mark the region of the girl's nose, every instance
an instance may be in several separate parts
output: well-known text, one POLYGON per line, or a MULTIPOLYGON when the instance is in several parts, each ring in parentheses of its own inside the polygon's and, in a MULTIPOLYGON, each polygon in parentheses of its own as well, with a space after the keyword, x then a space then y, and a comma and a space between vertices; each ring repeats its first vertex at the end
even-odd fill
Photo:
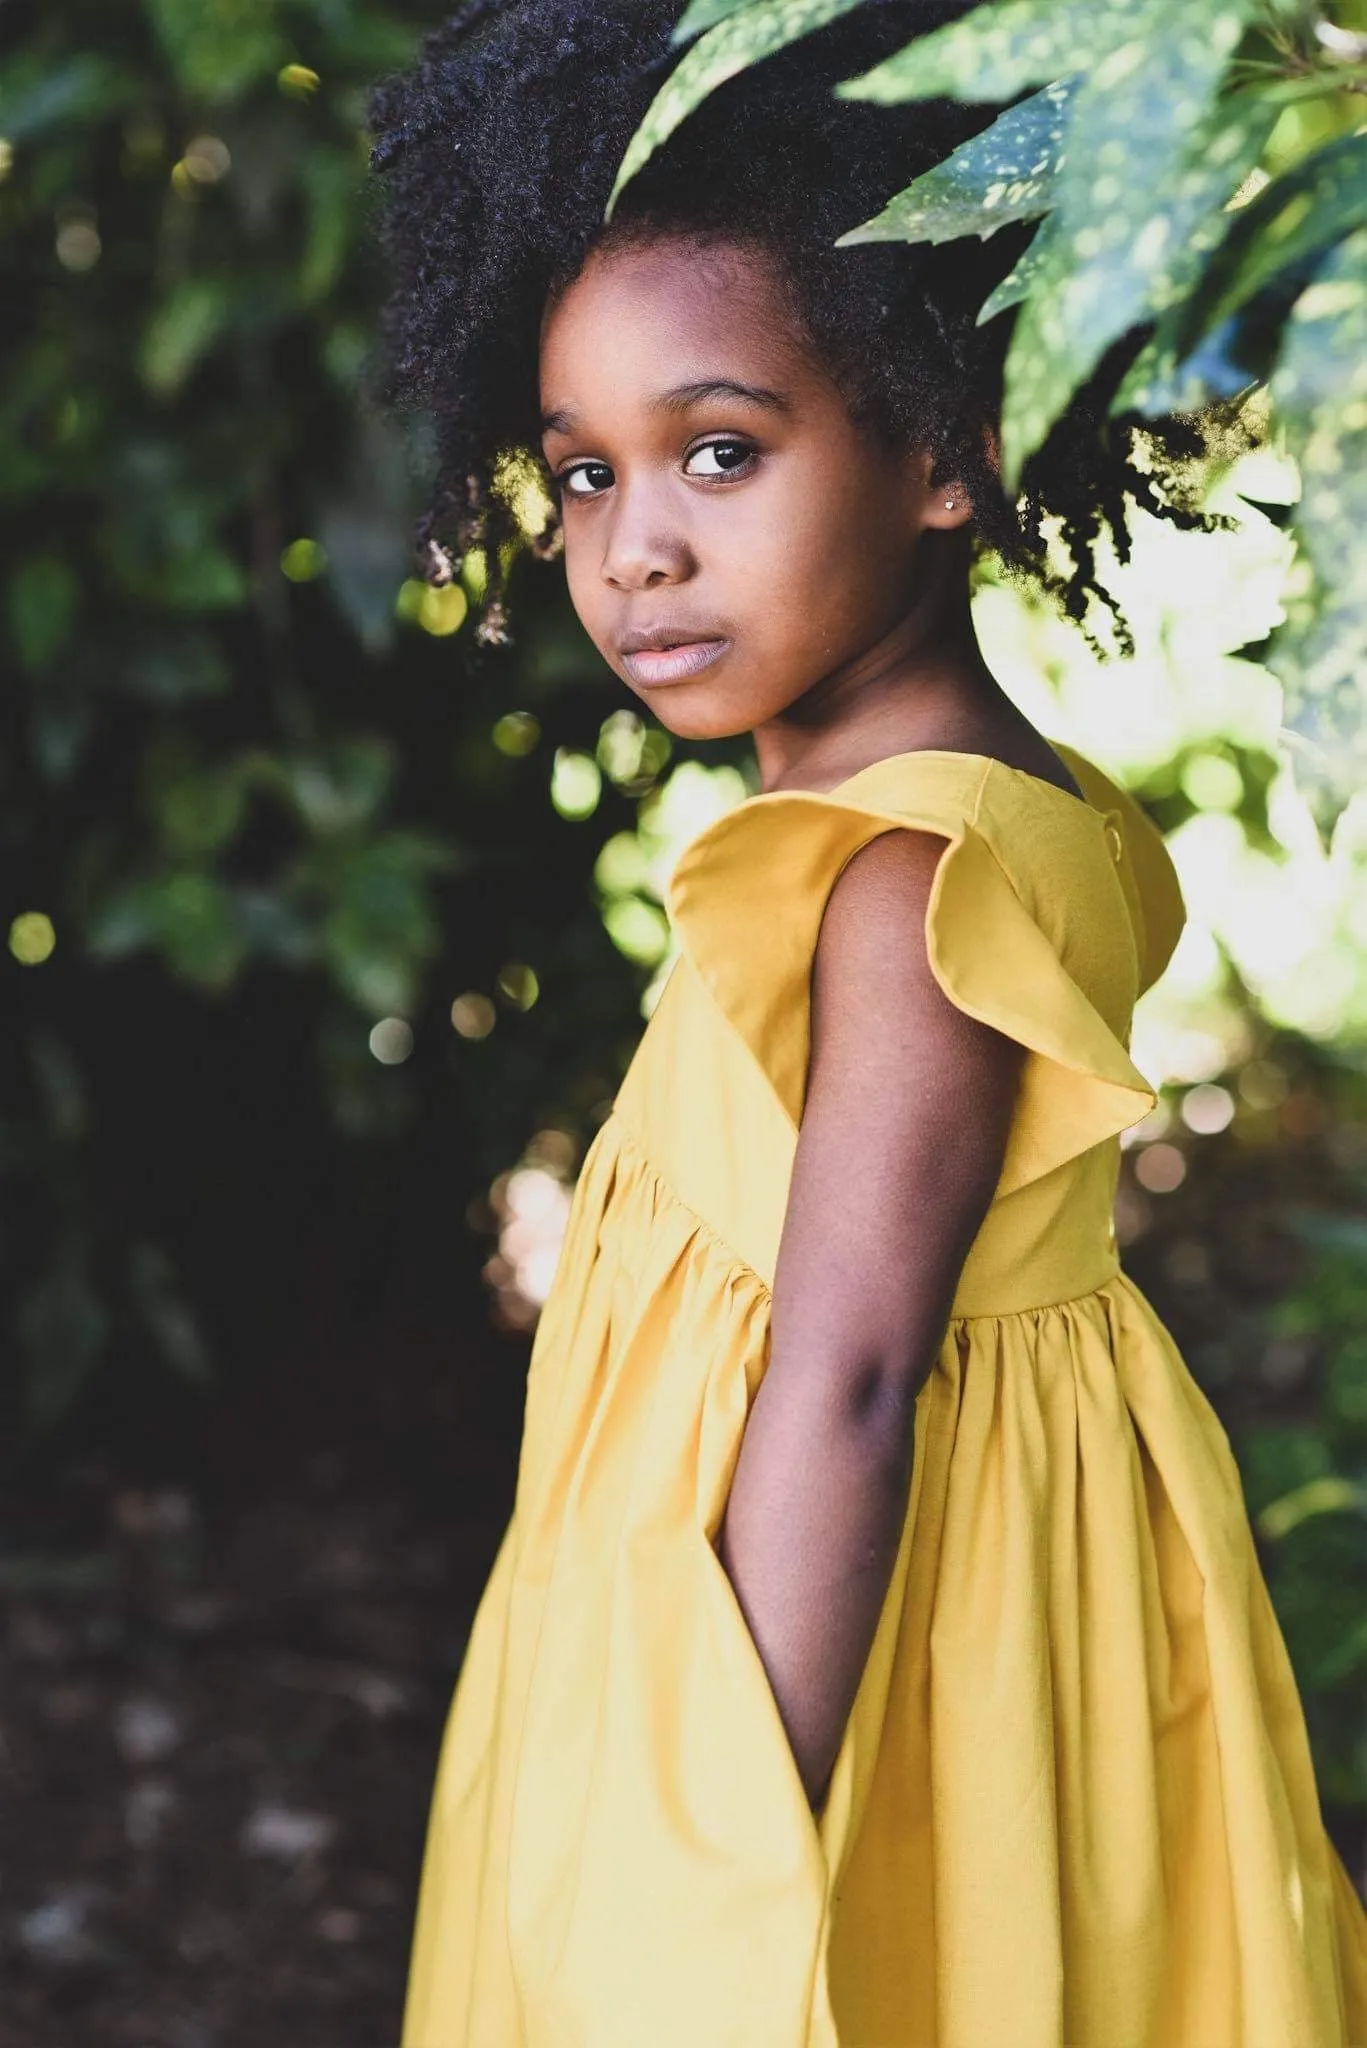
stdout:
POLYGON ((644 590, 684 580, 694 567, 690 548, 660 504, 638 496, 635 502, 624 496, 608 534, 600 571, 605 582, 622 590, 644 590))

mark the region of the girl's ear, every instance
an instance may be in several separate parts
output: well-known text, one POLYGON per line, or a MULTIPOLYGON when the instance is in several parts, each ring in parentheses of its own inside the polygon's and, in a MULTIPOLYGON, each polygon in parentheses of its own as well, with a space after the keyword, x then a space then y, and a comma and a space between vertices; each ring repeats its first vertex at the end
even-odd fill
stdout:
POLYGON ((919 523, 923 530, 954 530, 970 522, 974 512, 971 496, 962 481, 944 473, 933 454, 925 449, 914 457, 920 489, 919 523))

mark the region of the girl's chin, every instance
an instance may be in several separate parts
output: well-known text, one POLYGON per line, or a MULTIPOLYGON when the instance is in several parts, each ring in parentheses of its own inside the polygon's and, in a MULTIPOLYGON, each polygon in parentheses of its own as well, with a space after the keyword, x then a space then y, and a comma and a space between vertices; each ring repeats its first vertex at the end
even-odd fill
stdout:
POLYGON ((762 714, 753 718, 737 711, 733 703, 718 702, 718 693, 711 696, 699 687, 689 690, 683 685, 666 689, 636 690, 635 694, 653 718, 671 735, 682 740, 697 742, 717 741, 748 735, 761 720, 762 714))

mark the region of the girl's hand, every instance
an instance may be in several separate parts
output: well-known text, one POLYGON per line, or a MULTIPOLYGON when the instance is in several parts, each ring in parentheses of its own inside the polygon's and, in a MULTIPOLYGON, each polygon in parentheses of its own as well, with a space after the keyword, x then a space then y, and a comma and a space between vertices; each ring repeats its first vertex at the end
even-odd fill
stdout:
POLYGON ((990 1204, 1001 1170, 1023 1055, 1021 1046, 956 1009, 937 984, 927 958, 925 928, 932 883, 945 841, 922 831, 892 830, 860 849, 836 880, 825 913, 814 962, 808 1086, 775 1277, 769 1365, 747 1425, 718 1548, 769 1677, 810 1801, 821 1804, 877 1626, 906 1512, 912 1461, 914 1402, 940 1348, 962 1265, 990 1204))

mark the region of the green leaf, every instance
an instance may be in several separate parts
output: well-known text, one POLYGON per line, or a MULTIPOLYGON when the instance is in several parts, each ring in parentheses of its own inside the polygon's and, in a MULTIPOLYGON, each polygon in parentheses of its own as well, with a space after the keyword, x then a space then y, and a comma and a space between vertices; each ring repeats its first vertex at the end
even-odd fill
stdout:
POLYGON ((158 397, 173 398, 224 332, 231 318, 232 300, 228 286, 215 278, 190 278, 181 283, 153 315, 144 334, 140 357, 142 380, 158 397))
POLYGON ((155 580, 155 590, 145 593, 170 609, 185 612, 216 612, 236 609, 245 602, 248 591, 248 580, 240 563, 215 542, 207 542, 176 556, 162 568, 155 580))
POLYGON ((1284 726, 1292 736, 1297 775, 1323 824, 1337 814, 1367 776, 1367 444, 1367 229, 1361 229, 1331 253, 1292 311, 1271 385, 1272 400, 1301 471, 1302 495, 1294 521, 1303 554, 1287 598, 1287 623, 1275 638, 1268 662, 1284 683, 1284 726))
POLYGON ((5 596, 8 621, 23 668, 32 675, 47 670, 69 640, 81 605, 81 585, 69 563, 57 554, 43 554, 21 563, 12 573, 5 596))
POLYGON ((1247 206, 1223 217, 1223 232, 1202 277, 1188 297, 1172 305, 1126 377, 1111 409, 1154 416, 1173 411, 1196 411, 1266 378, 1274 362, 1282 324, 1330 245, 1367 222, 1367 137, 1357 135, 1338 139, 1296 165, 1247 206), (1236 383, 1235 366, 1249 373, 1236 383))
POLYGON ((711 28, 721 21, 753 5, 758 4, 758 0, 692 0, 672 32, 671 41, 678 46, 711 28))
POLYGON ((1043 222, 1028 246, 1012 269, 985 301, 977 317, 977 325, 984 325, 999 314, 1026 299, 1051 258, 1050 246, 1055 223, 1052 217, 1043 222))
POLYGON ((1231 0, 1209 13, 1201 0, 1002 0, 989 2, 968 15, 912 41, 906 48, 867 73, 836 88, 841 97, 870 100, 884 104, 948 96, 968 102, 1006 101, 1029 87, 1082 71, 1109 58, 1114 86, 1147 57, 1149 38, 1159 29, 1169 41, 1195 42, 1227 57, 1240 39, 1250 0, 1231 0))
POLYGON ((277 27, 275 0, 147 0, 147 9, 160 44, 187 92, 221 103, 238 97, 247 87, 276 71, 291 54, 277 27))
POLYGON ((1200 333, 1226 320, 1275 280, 1360 227, 1367 226, 1367 133, 1340 137, 1276 181, 1247 206, 1225 220, 1222 244, 1179 322, 1178 333, 1191 344, 1200 333))
POLYGON ((610 219, 622 190, 695 108, 718 87, 747 68, 849 12, 863 0, 762 0, 720 22, 688 51, 654 99, 628 147, 607 205, 606 217, 610 219))
POLYGON ((1030 270, 1029 287, 1008 354, 1002 428, 1004 472, 1012 485, 1112 342, 1179 301, 1199 278, 1207 254, 1224 232, 1223 210, 1261 153, 1276 117, 1260 100, 1211 102, 1221 82, 1227 56, 1205 38, 1161 35, 1121 81, 1103 64, 1089 77, 1075 104, 1049 237, 1030 270), (1146 166, 1142 180, 1133 174, 1136 162, 1146 166))
POLYGON ((943 242, 973 233, 985 239, 1007 224, 1037 218, 1052 206, 1054 185, 1063 163, 1065 135, 1078 80, 1066 79, 1050 85, 999 116, 987 129, 954 151, 944 162, 915 180, 877 216, 839 238, 837 247, 884 241, 943 242))
POLYGON ((9 65, 0 74, 0 131, 11 144, 29 143, 50 129, 105 115, 119 77, 105 60, 90 53, 81 53, 62 63, 37 66, 31 62, 9 65))

